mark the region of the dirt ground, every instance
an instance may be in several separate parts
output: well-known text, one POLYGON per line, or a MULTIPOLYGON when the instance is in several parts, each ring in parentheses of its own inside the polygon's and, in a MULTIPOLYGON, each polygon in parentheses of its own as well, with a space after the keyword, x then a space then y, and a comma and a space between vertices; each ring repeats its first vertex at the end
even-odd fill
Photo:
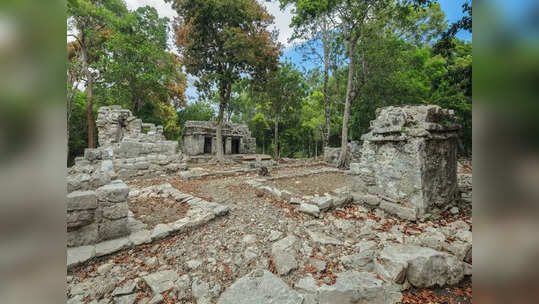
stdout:
POLYGON ((313 174, 308 176, 278 179, 265 183, 270 186, 282 190, 287 190, 295 194, 303 196, 306 195, 323 195, 326 193, 331 193, 337 189, 348 185, 350 181, 350 176, 340 173, 321 173, 317 174, 313 174))
POLYGON ((137 200, 134 198, 128 198, 128 204, 129 208, 133 213, 136 219, 141 221, 151 229, 160 223, 170 223, 178 220, 184 217, 189 208, 189 204, 178 204, 174 199, 168 198, 149 198, 142 200, 137 200))

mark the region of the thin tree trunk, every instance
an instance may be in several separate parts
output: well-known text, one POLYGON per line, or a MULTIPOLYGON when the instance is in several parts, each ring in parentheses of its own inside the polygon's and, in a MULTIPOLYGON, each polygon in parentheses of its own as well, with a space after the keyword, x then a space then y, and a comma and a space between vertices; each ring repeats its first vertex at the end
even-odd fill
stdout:
POLYGON ((224 112, 227 102, 226 97, 227 99, 225 85, 223 84, 220 90, 220 100, 216 129, 216 158, 218 162, 223 162, 224 160, 224 156, 222 136, 222 128, 224 112))
POLYGON ((330 130, 330 107, 328 87, 329 71, 329 51, 328 30, 326 24, 324 24, 322 36, 323 47, 324 57, 324 84, 323 91, 325 103, 325 120, 326 122, 323 143, 323 147, 324 151, 328 146, 329 142, 330 130))
POLYGON ((350 112, 351 98, 352 88, 355 69, 355 50, 357 39, 351 39, 349 42, 349 67, 347 85, 345 104, 345 108, 343 116, 343 120, 341 140, 341 149, 339 158, 337 163, 337 167, 342 168, 346 168, 346 161, 348 134, 348 125, 350 112))
POLYGON ((95 124, 93 112, 93 99, 92 101, 93 93, 93 77, 89 68, 88 60, 88 56, 86 52, 86 48, 84 44, 81 44, 82 59, 87 80, 86 87, 86 108, 88 131, 88 148, 95 148, 95 138, 94 134, 95 124))
POLYGON ((274 157, 275 161, 279 161, 280 158, 278 144, 278 132, 279 116, 280 115, 276 114, 275 121, 274 141, 274 157))

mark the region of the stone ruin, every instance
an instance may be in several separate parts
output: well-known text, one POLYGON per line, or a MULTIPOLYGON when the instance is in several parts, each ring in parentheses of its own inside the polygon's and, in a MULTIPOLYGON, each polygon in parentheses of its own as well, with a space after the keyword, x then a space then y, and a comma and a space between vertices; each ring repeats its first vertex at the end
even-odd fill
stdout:
MULTIPOLYGON (((349 163, 358 162, 360 158, 361 152, 361 143, 357 141, 350 141, 347 146, 347 153, 345 161, 346 167, 349 167, 349 163)), ((336 165, 338 161, 340 155, 341 149, 340 147, 326 147, 323 157, 324 161, 329 164, 336 165)))
POLYGON ((68 168, 67 185, 67 213, 68 247, 87 245, 124 236, 129 233, 128 224, 128 209, 127 200, 129 188, 122 180, 166 174, 172 174, 185 169, 186 165, 181 162, 181 156, 178 152, 178 142, 166 140, 163 134, 163 127, 152 124, 146 124, 132 115, 131 111, 122 109, 118 106, 101 107, 98 112, 97 123, 100 147, 95 149, 85 149, 84 156, 75 158, 75 165, 68 168))
MULTIPOLYGON (((186 121, 182 133, 182 151, 185 155, 194 156, 204 154, 216 154, 216 123, 211 121, 186 121)), ((256 139, 251 136, 251 133, 246 124, 240 124, 225 122, 222 127, 223 147, 224 154, 252 154, 256 152, 256 139)))
POLYGON ((163 174, 173 174, 186 169, 186 165, 182 161, 182 157, 178 150, 178 142, 174 141, 166 140, 163 134, 163 127, 148 123, 143 123, 142 120, 133 116, 130 110, 123 109, 118 106, 113 106, 109 107, 101 107, 98 112, 98 116, 96 124, 98 129, 99 144, 101 148, 110 149, 114 157, 114 166, 119 178, 125 180, 143 176, 153 176, 163 174))
POLYGON ((127 200, 129 189, 127 185, 117 178, 114 169, 111 150, 99 149, 86 149, 84 157, 78 159, 78 164, 68 169, 67 184, 67 247, 87 245, 123 236, 128 233, 127 224, 128 209, 127 200))
POLYGON ((442 210, 455 200, 457 192, 457 139, 460 126, 456 124, 454 112, 434 105, 422 105, 420 106, 391 106, 377 109, 375 120, 371 121, 370 132, 362 136, 363 143, 360 162, 351 164, 351 171, 357 174, 352 185, 352 190, 356 199, 370 205, 378 206, 383 210, 397 215, 405 219, 414 220, 442 210))

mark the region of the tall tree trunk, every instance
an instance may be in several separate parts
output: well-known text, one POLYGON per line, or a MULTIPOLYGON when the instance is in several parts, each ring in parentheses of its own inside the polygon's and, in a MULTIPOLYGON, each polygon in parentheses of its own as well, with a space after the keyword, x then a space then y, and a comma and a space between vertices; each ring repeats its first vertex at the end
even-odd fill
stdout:
POLYGON ((220 101, 216 129, 216 158, 218 162, 223 162, 224 160, 223 142, 222 137, 222 130, 224 111, 226 107, 227 103, 227 93, 226 84, 222 84, 220 90, 220 101))
POLYGON ((279 153, 278 140, 278 132, 279 118, 279 114, 276 114, 275 121, 274 141, 274 157, 275 161, 279 161, 280 157, 279 153))
POLYGON ((323 150, 325 151, 328 146, 329 142, 330 130, 330 107, 328 87, 329 71, 329 36, 328 38, 329 32, 325 23, 323 27, 322 37, 324 57, 324 85, 323 90, 325 106, 325 129, 323 143, 323 150))
POLYGON ((343 116, 343 120, 341 140, 341 149, 339 158, 337 163, 337 167, 342 168, 346 168, 346 161, 348 134, 348 126, 350 111, 352 89, 355 70, 355 51, 357 39, 350 39, 349 44, 349 67, 347 85, 345 104, 345 108, 343 116))
MULTIPOLYGON (((84 66, 84 70, 87 81, 86 86, 86 108, 88 131, 88 148, 95 148, 95 136, 94 134, 95 124, 93 112, 93 77, 89 68, 88 57, 86 47, 82 42, 81 47, 82 61, 84 66)), ((84 38, 82 40, 84 43, 84 38)))

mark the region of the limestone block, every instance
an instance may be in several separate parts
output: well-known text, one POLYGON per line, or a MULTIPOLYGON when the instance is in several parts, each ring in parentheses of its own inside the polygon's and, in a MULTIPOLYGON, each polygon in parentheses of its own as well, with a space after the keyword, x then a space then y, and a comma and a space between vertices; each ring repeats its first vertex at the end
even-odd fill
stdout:
POLYGON ((120 202, 126 201, 129 191, 128 186, 120 180, 116 180, 111 183, 101 187, 96 190, 97 197, 99 201, 120 202))
POLYGON ((98 228, 97 223, 91 223, 91 224, 84 226, 78 228, 67 232, 67 247, 73 247, 93 244, 98 241, 98 228))
POLYGON ((95 210, 75 210, 73 211, 68 211, 67 214, 67 228, 69 229, 87 225, 93 222, 95 217, 95 210))
POLYGON ((67 194, 67 211, 77 210, 94 209, 97 207, 97 202, 96 193, 93 191, 75 191, 67 194))
POLYGON ((122 237, 128 234, 127 223, 128 221, 126 217, 114 220, 103 219, 99 224, 98 232, 100 240, 105 240, 122 237))

